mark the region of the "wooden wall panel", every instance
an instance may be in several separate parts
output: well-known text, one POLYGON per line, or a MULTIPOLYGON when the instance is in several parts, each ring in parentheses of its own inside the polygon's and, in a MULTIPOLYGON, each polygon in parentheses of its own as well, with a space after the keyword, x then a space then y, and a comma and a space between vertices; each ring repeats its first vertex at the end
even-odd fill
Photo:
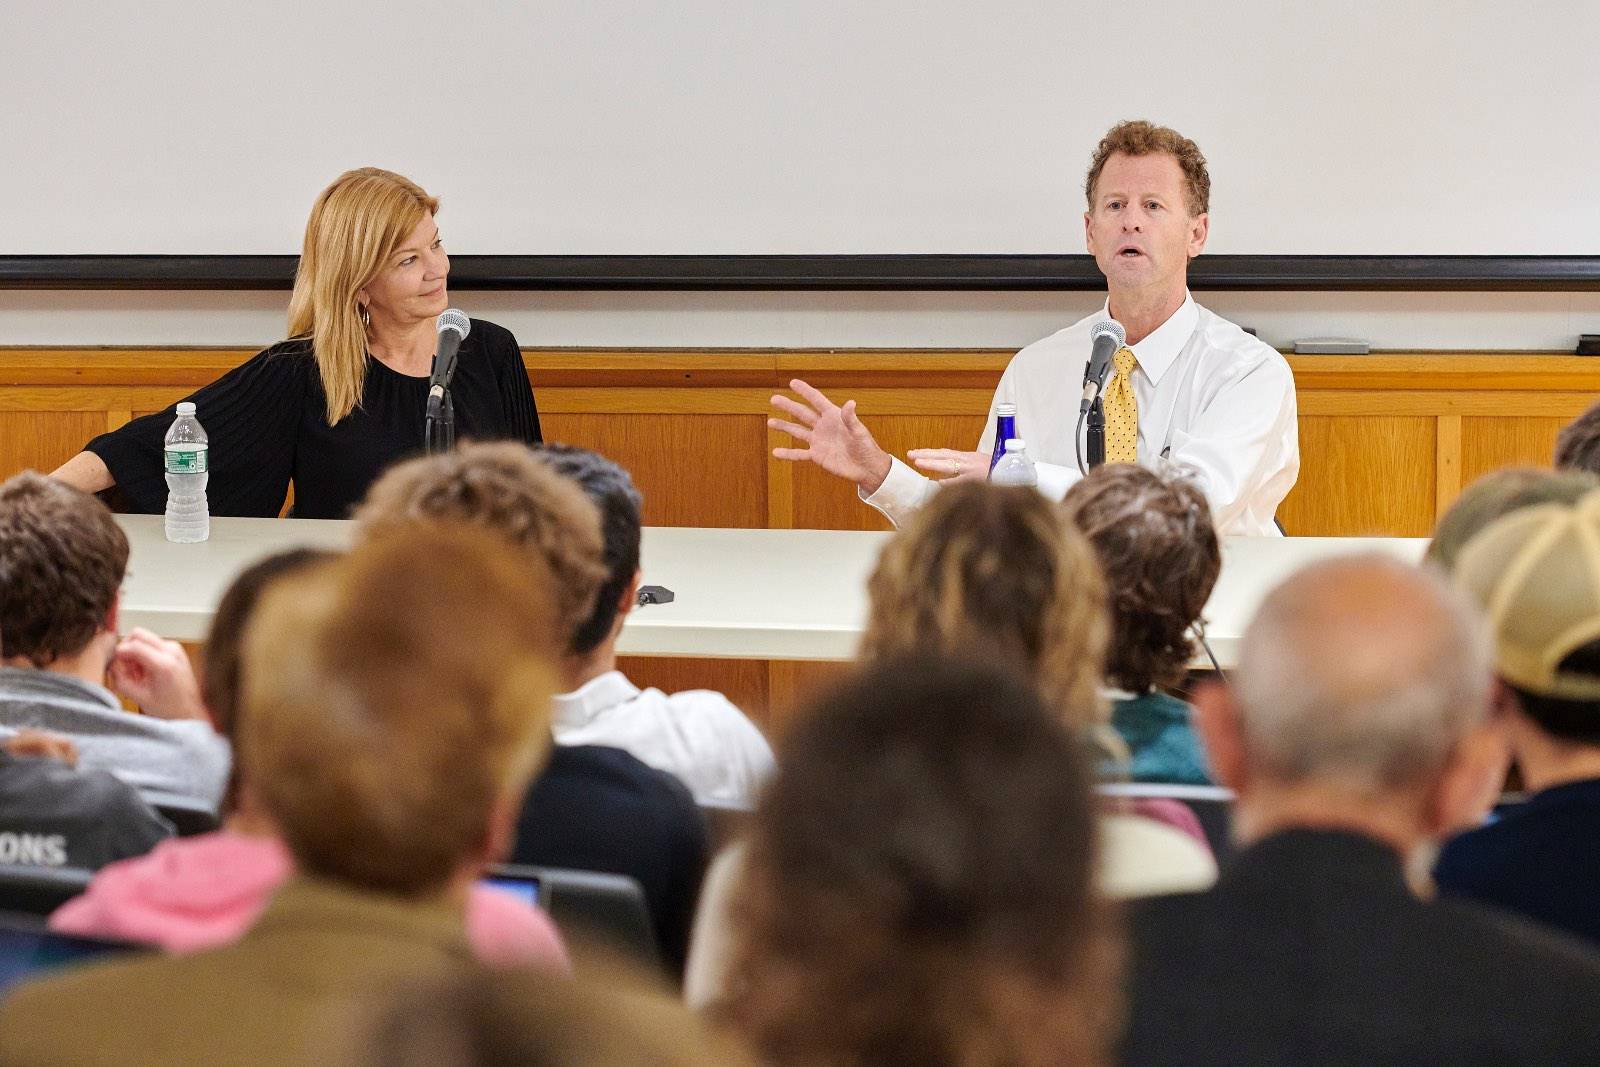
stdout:
POLYGON ((766 468, 767 434, 763 417, 754 415, 693 415, 635 414, 624 418, 602 414, 554 414, 541 414, 541 429, 546 440, 566 442, 599 451, 629 470, 644 499, 644 521, 648 525, 760 528, 767 527, 766 468))
POLYGON ((1551 464, 1557 434, 1569 419, 1557 417, 1506 416, 1502 417, 1462 417, 1461 450, 1461 465, 1463 485, 1469 484, 1481 475, 1503 467, 1516 465, 1546 467, 1551 464))
POLYGON ((774 661, 770 665, 770 680, 771 696, 764 729, 775 747, 781 747, 788 730, 798 721, 801 705, 815 697, 844 676, 852 668, 850 663, 774 661))
MULTIPOLYGON (((769 396, 796 376, 807 378, 838 401, 856 397, 864 420, 897 454, 918 445, 970 448, 979 433, 992 389, 1011 353, 1000 350, 892 351, 634 350, 526 350, 549 436, 597 448, 631 468, 647 496, 646 521, 663 524, 884 528, 885 520, 856 501, 851 487, 811 467, 772 460, 769 448, 788 439, 765 428, 769 396)), ((1302 475, 1281 516, 1293 534, 1422 534, 1465 482, 1506 462, 1547 462, 1554 431, 1600 393, 1600 363, 1557 354, 1404 353, 1354 357, 1290 356, 1302 412, 1302 475)), ((220 375, 252 353, 231 349, 0 349, 0 475, 28 465, 51 466, 101 430, 161 406, 220 375)))
POLYGON ((678 657, 619 657, 619 667, 640 688, 654 687, 670 693, 690 689, 711 689, 724 694, 770 736, 769 691, 767 662, 759 660, 682 658, 678 657))
POLYGON ((107 429, 106 413, 95 411, 7 411, 0 408, 0 457, 4 457, 4 477, 25 469, 33 469, 47 473, 81 451, 85 443, 107 429))
POLYGON ((1432 530, 1435 502, 1435 421, 1425 417, 1387 417, 1353 418, 1301 416, 1299 424, 1302 465, 1299 480, 1279 511, 1280 520, 1290 535, 1359 536, 1366 535, 1425 536, 1432 530))

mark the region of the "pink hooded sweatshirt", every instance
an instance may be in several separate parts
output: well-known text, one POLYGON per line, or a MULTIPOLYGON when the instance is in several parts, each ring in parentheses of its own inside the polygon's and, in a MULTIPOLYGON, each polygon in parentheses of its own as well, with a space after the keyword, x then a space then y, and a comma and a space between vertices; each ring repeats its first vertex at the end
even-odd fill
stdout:
MULTIPOLYGON (((151 943, 178 955, 233 943, 256 921, 272 894, 292 873, 292 858, 279 840, 224 831, 167 840, 146 855, 113 863, 97 872, 86 892, 62 905, 49 917, 49 928, 65 933, 151 943)), ((475 957, 486 964, 502 966, 530 964, 559 971, 571 967, 562 941, 547 914, 507 893, 490 887, 474 886, 467 901, 466 932, 475 957)))

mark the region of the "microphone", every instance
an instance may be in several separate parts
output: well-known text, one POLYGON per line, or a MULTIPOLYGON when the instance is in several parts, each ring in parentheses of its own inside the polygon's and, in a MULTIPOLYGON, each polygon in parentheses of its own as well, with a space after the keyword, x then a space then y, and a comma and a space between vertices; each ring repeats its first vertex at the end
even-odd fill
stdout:
POLYGON ((451 308, 440 314, 436 321, 438 340, 429 384, 428 405, 430 410, 436 410, 450 386, 456 369, 458 349, 470 332, 470 321, 467 315, 459 310, 451 308))
POLYGON ((1093 401, 1099 396, 1116 352, 1125 345, 1125 330, 1116 320, 1105 320, 1092 325, 1090 335, 1093 345, 1091 356, 1086 365, 1080 409, 1080 415, 1087 412, 1093 401))

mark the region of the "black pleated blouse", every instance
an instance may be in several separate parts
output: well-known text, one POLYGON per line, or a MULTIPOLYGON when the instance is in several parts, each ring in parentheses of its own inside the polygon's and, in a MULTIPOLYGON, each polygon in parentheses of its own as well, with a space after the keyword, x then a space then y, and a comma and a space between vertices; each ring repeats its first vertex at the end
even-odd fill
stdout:
MULTIPOLYGON (((369 355, 361 403, 332 428, 327 423, 325 396, 309 340, 277 343, 188 397, 209 439, 208 502, 212 516, 278 516, 292 480, 295 518, 347 518, 374 480, 391 464, 422 452, 428 378, 400 374, 369 355)), ((540 426, 531 387, 514 335, 496 324, 474 319, 467 339, 462 343, 452 387, 457 439, 541 441, 540 426)), ((175 405, 91 440, 86 448, 104 460, 129 507, 137 513, 163 512, 167 490, 163 469, 163 439, 175 416, 175 405)))

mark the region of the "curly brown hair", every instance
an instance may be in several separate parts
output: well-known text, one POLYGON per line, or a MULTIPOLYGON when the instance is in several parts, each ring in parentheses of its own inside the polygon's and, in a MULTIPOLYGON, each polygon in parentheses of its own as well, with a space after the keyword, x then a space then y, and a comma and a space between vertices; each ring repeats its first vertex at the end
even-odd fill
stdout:
POLYGON ((1098 692, 1107 639, 1106 592, 1090 547, 1045 498, 1030 489, 971 482, 944 487, 884 549, 868 584, 870 612, 861 648, 863 658, 880 659, 916 654, 975 657, 1015 665, 1074 726, 1085 727, 1102 722, 1105 708, 1098 692))
POLYGON ((516 442, 466 443, 447 453, 413 459, 392 468, 373 485, 355 516, 363 540, 422 522, 448 520, 465 522, 495 530, 549 569, 555 578, 559 627, 571 649, 572 640, 593 609, 599 589, 607 576, 599 511, 583 490, 524 445, 516 442))
POLYGON ((1097 847, 1089 768, 1077 736, 1048 709, 1029 685, 1003 669, 934 658, 872 664, 806 709, 786 744, 783 762, 754 815, 746 869, 732 903, 734 944, 729 996, 719 1010, 770 1067, 870 1065, 874 1067, 1030 1067, 1102 1063, 1120 1016, 1117 927, 1094 884, 1097 847))
POLYGON ((1192 218, 1209 212, 1210 179, 1205 158, 1194 141, 1170 128, 1156 125, 1144 120, 1126 120, 1112 127, 1097 145, 1086 176, 1084 188, 1089 207, 1093 210, 1096 184, 1107 161, 1113 154, 1121 153, 1132 157, 1166 153, 1174 158, 1184 175, 1188 211, 1192 218))
POLYGON ((1072 523, 1087 537, 1098 558, 1109 588, 1113 637, 1105 673, 1109 683, 1135 694, 1180 681, 1195 650, 1188 631, 1202 612, 1221 570, 1220 546, 1207 500, 1196 486, 1182 476, 1127 464, 1109 464, 1096 468, 1069 490, 1062 505, 1072 523))
POLYGON ((24 657, 36 667, 45 667, 60 657, 79 653, 105 628, 125 574, 129 553, 128 539, 105 505, 90 495, 32 471, 25 471, 0 484, 0 649, 5 657, 24 657))

